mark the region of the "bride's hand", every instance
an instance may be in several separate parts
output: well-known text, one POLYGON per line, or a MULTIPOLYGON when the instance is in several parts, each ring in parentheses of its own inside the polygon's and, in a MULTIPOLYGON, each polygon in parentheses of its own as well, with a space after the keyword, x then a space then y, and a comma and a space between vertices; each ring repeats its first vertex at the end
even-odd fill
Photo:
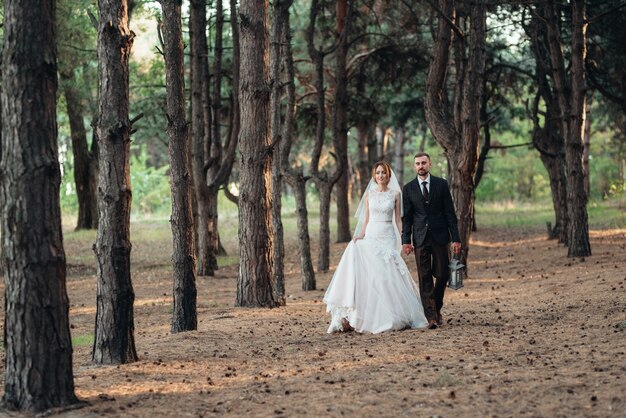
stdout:
POLYGON ((354 236, 353 238, 353 242, 355 242, 355 244, 357 240, 360 240, 364 238, 364 234, 362 234, 358 236, 354 236))

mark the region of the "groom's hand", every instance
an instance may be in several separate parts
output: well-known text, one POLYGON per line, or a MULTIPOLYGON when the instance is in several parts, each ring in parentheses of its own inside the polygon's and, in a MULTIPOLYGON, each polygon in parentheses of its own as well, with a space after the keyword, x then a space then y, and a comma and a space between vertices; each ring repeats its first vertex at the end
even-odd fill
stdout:
POLYGON ((403 244, 402 247, 403 253, 406 255, 408 255, 412 253, 414 249, 412 244, 403 244))

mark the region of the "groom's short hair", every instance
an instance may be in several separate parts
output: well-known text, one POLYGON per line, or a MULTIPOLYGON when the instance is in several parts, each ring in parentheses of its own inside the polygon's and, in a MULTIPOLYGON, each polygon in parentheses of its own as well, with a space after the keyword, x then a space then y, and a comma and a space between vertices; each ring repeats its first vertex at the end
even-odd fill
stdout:
POLYGON ((415 154, 414 159, 417 158, 426 156, 429 161, 431 160, 431 159, 429 154, 425 152, 417 152, 419 153, 415 154))

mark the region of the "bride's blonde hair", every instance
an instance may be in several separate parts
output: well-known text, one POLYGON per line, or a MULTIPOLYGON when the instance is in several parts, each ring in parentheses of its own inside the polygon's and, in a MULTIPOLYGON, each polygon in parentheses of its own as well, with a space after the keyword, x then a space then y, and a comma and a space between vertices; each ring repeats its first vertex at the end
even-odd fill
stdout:
POLYGON ((385 170, 388 179, 390 179, 392 170, 390 165, 388 162, 384 161, 379 161, 373 165, 372 172, 372 180, 373 178, 375 183, 376 182, 375 177, 376 171, 378 167, 382 166, 385 170))

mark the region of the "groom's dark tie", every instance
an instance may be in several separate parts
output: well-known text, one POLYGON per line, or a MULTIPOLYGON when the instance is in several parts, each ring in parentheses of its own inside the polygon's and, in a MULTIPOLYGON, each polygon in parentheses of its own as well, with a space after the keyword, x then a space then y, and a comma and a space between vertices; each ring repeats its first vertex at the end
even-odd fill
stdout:
POLYGON ((422 182, 423 190, 423 196, 425 200, 426 204, 430 203, 429 202, 429 194, 427 186, 427 182, 425 181, 422 182))

